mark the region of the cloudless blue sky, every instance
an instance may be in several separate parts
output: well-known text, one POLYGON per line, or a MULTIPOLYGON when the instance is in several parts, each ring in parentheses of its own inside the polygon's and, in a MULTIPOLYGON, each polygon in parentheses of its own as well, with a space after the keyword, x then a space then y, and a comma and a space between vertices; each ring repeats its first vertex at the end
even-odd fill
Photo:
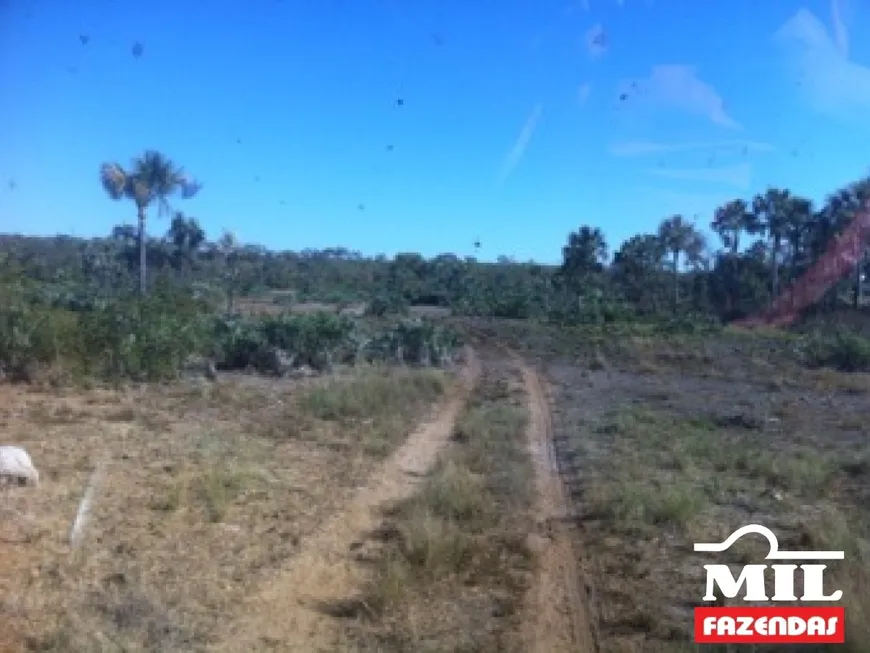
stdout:
MULTIPOLYGON (((661 218, 679 212, 707 227, 716 204, 779 184, 820 201, 828 191, 867 174, 870 158, 870 47, 848 37, 853 27, 870 18, 853 0, 794 2, 663 0, 512 0, 488 3, 435 0, 153 0, 144 4, 121 0, 0 0, 0 232, 99 236, 136 217, 130 202, 110 202, 98 182, 99 163, 114 160, 124 165, 147 148, 159 149, 203 182, 201 194, 174 206, 199 219, 212 238, 228 227, 244 241, 283 250, 343 246, 369 254, 405 252, 474 254, 472 243, 480 237, 482 259, 503 255, 556 262, 568 232, 584 223, 602 227, 613 249, 630 234, 653 231, 661 218), (141 58, 131 54, 137 40, 145 46, 141 58), (606 43, 591 38, 599 27, 606 43)), ((152 210, 149 231, 162 234, 169 222, 152 210)))

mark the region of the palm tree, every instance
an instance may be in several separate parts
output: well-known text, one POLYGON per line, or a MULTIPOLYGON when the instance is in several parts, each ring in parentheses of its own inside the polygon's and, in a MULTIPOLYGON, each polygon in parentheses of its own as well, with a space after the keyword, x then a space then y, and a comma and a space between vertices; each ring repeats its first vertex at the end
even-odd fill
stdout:
POLYGON ((137 207, 140 278, 140 293, 146 293, 147 268, 146 249, 146 223, 148 207, 156 202, 161 213, 169 208, 169 197, 178 193, 184 200, 193 197, 201 188, 201 184, 190 178, 168 158, 159 152, 149 149, 141 156, 133 160, 131 167, 126 170, 116 163, 103 163, 100 169, 101 182, 109 197, 114 200, 128 199, 133 201, 137 207))
POLYGON ((166 239, 172 246, 171 258, 173 267, 179 272, 183 272, 193 265, 197 253, 206 240, 206 235, 196 218, 186 216, 181 212, 175 212, 171 225, 166 235, 166 239))
POLYGON ((757 195, 752 202, 753 211, 759 224, 759 232, 765 234, 772 243, 771 253, 772 263, 771 300, 775 299, 779 292, 779 273, 780 257, 783 239, 786 237, 788 228, 791 202, 791 193, 787 190, 770 188, 763 194, 757 195))
POLYGON ((566 287, 577 293, 577 306, 582 309, 584 298, 584 292, 589 293, 589 282, 597 275, 603 271, 608 258, 608 247, 603 232, 598 228, 583 225, 575 232, 570 233, 567 244, 562 248, 563 262, 558 272, 566 287))
POLYGON ((659 237, 653 234, 640 234, 632 237, 625 241, 614 255, 612 270, 614 279, 628 300, 645 310, 657 311, 660 303, 663 276, 666 252, 659 237))
POLYGON ((601 272, 608 259, 608 247, 603 232, 598 228, 583 225, 575 232, 569 233, 568 242, 562 249, 563 261, 560 271, 564 277, 576 285, 578 285, 590 275, 601 272))
POLYGON ((658 231, 658 237, 664 249, 672 255, 672 264, 674 291, 673 299, 675 311, 679 302, 679 260, 681 254, 698 256, 703 248, 703 237, 697 231, 692 223, 686 221, 682 215, 675 215, 661 222, 658 231))
POLYGON ((789 245, 790 263, 790 276, 793 281, 807 258, 809 227, 813 219, 814 211, 812 201, 796 196, 791 196, 787 202, 786 211, 787 215, 785 229, 785 238, 789 245))
POLYGON ((747 204, 744 200, 738 199, 730 202, 716 210, 714 216, 711 227, 721 238, 724 246, 729 249, 732 255, 736 255, 739 249, 741 235, 745 232, 752 234, 756 229, 754 217, 747 204))
MULTIPOLYGON (((867 209, 867 204, 870 199, 870 179, 862 179, 838 190, 829 197, 824 210, 825 216, 830 221, 829 227, 836 232, 842 231, 862 212, 867 209)), ((866 250, 855 269, 854 288, 854 307, 859 308, 863 292, 863 275, 866 259, 866 250)))

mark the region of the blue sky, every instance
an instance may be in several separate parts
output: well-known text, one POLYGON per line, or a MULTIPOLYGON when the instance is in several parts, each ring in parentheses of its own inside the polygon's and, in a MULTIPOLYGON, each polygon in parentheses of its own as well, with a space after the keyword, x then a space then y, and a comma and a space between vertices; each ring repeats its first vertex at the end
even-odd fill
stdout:
MULTIPOLYGON (((369 254, 405 252, 473 254, 473 240, 481 238, 481 259, 501 255, 555 263, 568 232, 584 223, 602 227, 613 249, 632 234, 652 231, 665 216, 680 212, 706 228, 716 205, 778 184, 814 198, 867 173, 870 147, 870 47, 850 35, 870 14, 856 0, 699 2, 692 0, 515 0, 489 3, 434 0, 229 0, 209 2, 94 0, 51 2, 0 0, 0 230, 9 233, 101 235, 136 216, 132 205, 108 201, 97 180, 101 161, 125 163, 148 147, 163 151, 204 183, 202 193, 175 206, 198 218, 213 238, 225 227, 243 240, 281 250, 343 246, 369 254), (136 41, 145 46, 141 58, 131 54, 136 41)), ((150 232, 163 233, 168 222, 151 212, 150 232)))

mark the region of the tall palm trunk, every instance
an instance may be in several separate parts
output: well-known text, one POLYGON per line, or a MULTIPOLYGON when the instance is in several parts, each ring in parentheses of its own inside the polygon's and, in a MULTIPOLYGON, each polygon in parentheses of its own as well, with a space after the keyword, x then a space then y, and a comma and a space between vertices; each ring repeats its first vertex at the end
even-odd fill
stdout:
POLYGON ((742 230, 741 228, 737 228, 733 230, 731 235, 730 250, 732 255, 736 256, 738 253, 740 241, 740 237, 742 230))
POLYGON ((147 287, 147 260, 146 237, 146 207, 142 205, 137 206, 138 224, 139 256, 139 290, 141 295, 145 296, 147 287))

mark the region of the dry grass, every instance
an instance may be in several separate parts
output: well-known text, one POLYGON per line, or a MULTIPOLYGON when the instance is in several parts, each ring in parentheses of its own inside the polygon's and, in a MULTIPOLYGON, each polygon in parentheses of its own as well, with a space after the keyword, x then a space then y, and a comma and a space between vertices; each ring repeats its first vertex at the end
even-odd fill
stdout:
MULTIPOLYGON (((482 339, 495 339, 544 362, 555 394, 553 415, 557 452, 572 498, 583 546, 581 563, 592 584, 590 599, 597 608, 600 653, 651 653, 679 651, 723 650, 692 643, 692 609, 702 602, 706 556, 694 553, 692 543, 720 541, 738 527, 752 523, 766 524, 778 535, 782 549, 843 549, 846 560, 831 565, 826 587, 843 589, 848 643, 836 650, 866 652, 870 641, 870 448, 866 418, 870 411, 870 375, 806 368, 793 333, 730 331, 714 335, 663 335, 617 326, 569 329, 494 320, 464 320, 482 339)), ((768 551, 761 541, 741 542, 718 562, 736 563, 758 562, 768 551)), ((788 651, 786 646, 758 647, 755 651, 788 651)), ((800 651, 828 650, 803 646, 800 651)))
POLYGON ((359 650, 396 651, 459 651, 520 650, 515 631, 530 564, 527 537, 531 522, 529 514, 532 469, 526 448, 525 431, 527 417, 518 378, 506 379, 507 371, 489 369, 456 428, 454 445, 414 497, 389 510, 383 527, 362 548, 357 557, 374 563, 372 580, 363 597, 373 619, 353 628, 359 650))
MULTIPOLYGON (((846 562, 835 565, 825 587, 844 589, 849 645, 838 650, 866 651, 870 602, 866 532, 859 511, 832 496, 836 468, 827 460, 798 454, 776 457, 766 452, 748 450, 738 453, 719 445, 707 451, 720 457, 708 458, 699 451, 686 454, 686 442, 678 433, 673 446, 639 445, 643 436, 656 433, 648 422, 629 441, 638 448, 587 487, 580 512, 589 536, 589 564, 593 567, 599 592, 599 608, 610 640, 602 651, 669 651, 669 642, 688 638, 691 609, 697 602, 704 583, 702 565, 711 561, 689 551, 692 542, 719 542, 741 525, 760 521, 778 533, 782 548, 835 549, 846 550, 846 562), (647 636, 624 636, 636 628, 645 631, 647 636)), ((726 555, 725 562, 737 566, 761 561, 768 551, 765 541, 741 540, 726 555)), ((801 650, 828 650, 822 647, 801 650)))
POLYGON ((231 616, 242 599, 296 550, 300 538, 306 535, 368 475, 379 458, 400 441, 445 389, 448 377, 432 371, 362 369, 340 378, 290 382, 228 376, 217 384, 193 383, 162 386, 133 386, 118 390, 35 392, 7 386, 0 387, 0 422, 5 430, 4 441, 20 444, 29 450, 44 481, 39 488, 10 488, 0 494, 0 621, 13 641, 0 643, 0 650, 21 651, 199 651, 208 641, 216 623, 231 616), (91 518, 78 551, 71 551, 67 534, 96 463, 107 454, 111 459, 95 495, 91 518))
POLYGON ((349 443, 343 435, 330 441, 340 446, 361 446, 366 453, 378 457, 384 457, 406 435, 409 413, 417 415, 420 401, 431 403, 444 393, 446 382, 445 374, 435 370, 419 370, 411 374, 386 367, 370 367, 357 374, 356 378, 345 380, 332 380, 312 386, 300 398, 299 404, 307 414, 323 422, 341 425, 342 429, 355 433, 355 442, 349 443))
MULTIPOLYGON (((741 358, 742 352, 733 350, 728 362, 715 358, 710 364, 719 374, 701 374, 695 363, 716 350, 712 341, 700 352, 665 346, 670 359, 659 358, 655 369, 639 373, 620 361, 623 372, 585 373, 565 366, 555 373, 561 382, 559 452, 568 474, 584 540, 587 566, 595 584, 603 652, 694 650, 691 640, 692 607, 699 605, 704 586, 703 565, 712 560, 691 550, 694 542, 720 542, 738 527, 751 523, 764 523, 778 535, 782 549, 843 549, 847 559, 833 565, 826 587, 843 589, 847 614, 847 645, 837 650, 866 652, 870 634, 870 573, 867 484, 870 479, 870 448, 866 440, 866 415, 870 407, 865 376, 801 370, 788 360, 741 358)), ((723 558, 734 566, 762 560, 767 552, 766 542, 750 537, 737 543, 723 558)), ((803 647, 799 650, 823 651, 825 647, 803 647)), ((769 650, 792 650, 783 646, 769 650)))

